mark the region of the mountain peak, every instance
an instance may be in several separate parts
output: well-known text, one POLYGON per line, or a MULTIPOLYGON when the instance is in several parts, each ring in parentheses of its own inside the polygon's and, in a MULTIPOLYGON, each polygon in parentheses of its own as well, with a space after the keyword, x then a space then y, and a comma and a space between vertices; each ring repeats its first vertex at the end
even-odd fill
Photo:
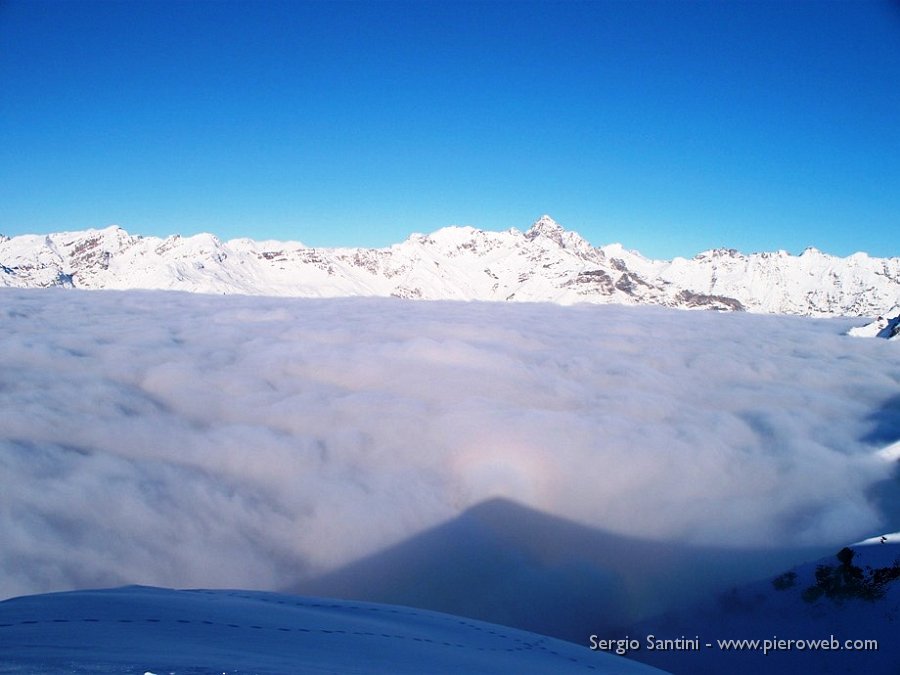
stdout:
POLYGON ((546 236, 563 233, 565 231, 563 227, 556 222, 551 216, 544 214, 537 220, 533 224, 525 235, 530 239, 542 234, 546 236))
POLYGON ((591 257, 593 252, 593 247, 576 232, 568 231, 551 217, 545 214, 532 224, 531 228, 524 235, 527 240, 532 241, 541 238, 554 242, 558 246, 582 257, 591 257))
POLYGON ((565 238, 566 230, 551 217, 545 214, 535 221, 530 228, 525 234, 526 239, 533 240, 542 236, 554 242, 564 249, 566 247, 565 238))

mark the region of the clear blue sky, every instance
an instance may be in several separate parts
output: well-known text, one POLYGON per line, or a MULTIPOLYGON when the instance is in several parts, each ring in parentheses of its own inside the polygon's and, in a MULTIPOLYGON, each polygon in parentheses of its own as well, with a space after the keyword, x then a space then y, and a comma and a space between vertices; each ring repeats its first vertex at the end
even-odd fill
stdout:
POLYGON ((294 238, 312 245, 384 245, 455 223, 490 229, 524 228, 544 212, 598 245, 616 241, 654 257, 689 256, 713 246, 798 252, 810 245, 841 255, 864 249, 874 255, 900 255, 900 6, 895 2, 500 2, 104 2, 0 0, 0 232, 8 235, 119 224, 135 234, 214 232, 221 237, 294 238))

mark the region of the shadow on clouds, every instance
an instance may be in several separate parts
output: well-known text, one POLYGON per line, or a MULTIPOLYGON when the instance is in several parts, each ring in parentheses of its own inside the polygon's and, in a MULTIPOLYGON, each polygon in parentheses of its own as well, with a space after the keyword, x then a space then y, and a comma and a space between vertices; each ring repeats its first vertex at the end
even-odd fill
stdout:
MULTIPOLYGON (((656 308, 397 301, 390 299, 279 299, 154 292, 2 291, 0 303, 0 596, 122 584, 280 589, 300 579, 320 578, 446 523, 519 580, 494 583, 510 604, 529 585, 537 596, 574 595, 581 584, 620 608, 640 597, 620 589, 619 576, 642 589, 644 574, 628 576, 628 564, 602 565, 597 556, 615 557, 622 544, 600 536, 645 540, 649 559, 665 560, 670 546, 686 561, 694 549, 782 549, 839 545, 890 528, 884 501, 871 490, 893 476, 889 463, 875 456, 882 439, 895 440, 900 363, 894 342, 844 338, 851 321, 674 311, 656 308), (513 523, 499 527, 505 507, 496 497, 560 520, 557 529, 590 528, 562 542, 541 526, 553 558, 513 523), (581 558, 562 555, 583 537, 593 543, 581 558), (558 569, 556 588, 540 583, 547 569, 558 569)), ((461 586, 435 580, 435 598, 461 586)), ((674 563, 646 574, 689 573, 674 563)), ((668 588, 658 579, 652 593, 668 588)))
POLYGON ((453 520, 415 536, 395 546, 320 577, 290 585, 288 592, 398 604, 430 609, 507 625, 587 645, 589 634, 613 634, 616 628, 688 604, 708 599, 732 585, 756 579, 804 561, 820 557, 828 549, 813 547, 788 547, 765 549, 737 549, 652 541, 605 532, 530 509, 508 500, 492 499, 471 508, 453 520))

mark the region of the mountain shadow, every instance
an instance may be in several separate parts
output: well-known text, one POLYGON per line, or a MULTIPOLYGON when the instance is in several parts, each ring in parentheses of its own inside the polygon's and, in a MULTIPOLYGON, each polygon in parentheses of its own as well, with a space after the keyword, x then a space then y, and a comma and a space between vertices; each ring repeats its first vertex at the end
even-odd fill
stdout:
POLYGON ((389 548, 317 578, 301 580, 285 590, 295 593, 398 604, 450 613, 537 632, 586 645, 589 635, 602 633, 707 597, 737 583, 758 579, 791 565, 822 556, 831 548, 740 549, 693 546, 676 542, 649 541, 594 529, 502 499, 493 499, 475 506, 454 519, 389 548))

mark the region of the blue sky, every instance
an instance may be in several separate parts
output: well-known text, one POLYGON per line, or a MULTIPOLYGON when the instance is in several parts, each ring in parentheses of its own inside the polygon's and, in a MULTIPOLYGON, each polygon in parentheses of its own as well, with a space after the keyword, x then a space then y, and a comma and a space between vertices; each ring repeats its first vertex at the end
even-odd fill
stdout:
POLYGON ((6 235, 120 225, 137 234, 213 232, 221 237, 290 238, 320 246, 349 245, 382 246, 454 223, 490 229, 524 228, 545 212, 598 245, 616 241, 654 257, 688 256, 714 246, 799 252, 809 244, 841 256, 861 249, 880 256, 900 254, 900 5, 889 2, 407 2, 41 2, 0 0, 0 228, 6 235))

